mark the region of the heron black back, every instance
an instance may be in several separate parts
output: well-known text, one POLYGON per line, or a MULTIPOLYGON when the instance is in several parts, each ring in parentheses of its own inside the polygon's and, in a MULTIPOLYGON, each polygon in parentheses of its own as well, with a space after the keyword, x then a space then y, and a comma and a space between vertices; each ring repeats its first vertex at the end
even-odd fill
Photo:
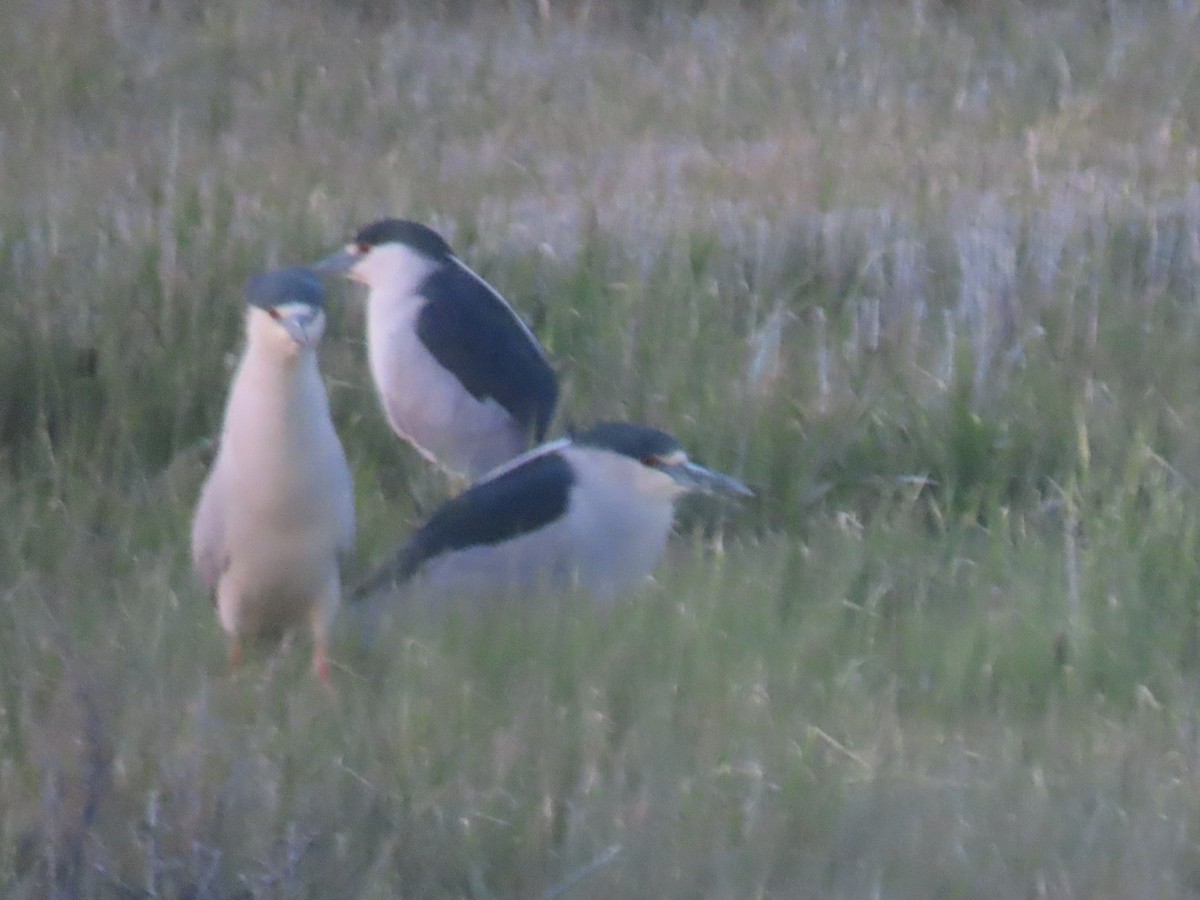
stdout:
POLYGON ((536 342, 501 297, 460 263, 454 261, 430 274, 418 291, 428 299, 418 315, 416 328, 419 339, 441 366, 452 373, 476 400, 495 399, 537 443, 544 439, 558 400, 557 378, 536 342))
POLYGON ((415 575, 426 562, 443 554, 472 547, 500 544, 537 530, 561 518, 567 510, 575 478, 567 461, 556 451, 533 457, 493 478, 478 483, 446 502, 391 560, 354 590, 351 600, 355 601, 383 587, 400 585, 415 575))

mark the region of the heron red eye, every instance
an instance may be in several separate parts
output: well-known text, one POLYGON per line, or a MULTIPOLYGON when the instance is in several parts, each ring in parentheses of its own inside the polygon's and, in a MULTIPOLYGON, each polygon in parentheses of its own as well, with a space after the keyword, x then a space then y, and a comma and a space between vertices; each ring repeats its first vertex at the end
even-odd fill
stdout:
POLYGON ((356 251, 358 255, 366 255, 371 248, 370 244, 363 242, 359 242, 356 246, 356 251))
POLYGON ((268 315, 273 319, 277 321, 282 318, 282 314, 276 308, 272 307, 267 309, 268 315))
POLYGON ((648 455, 641 458, 642 464, 648 467, 657 467, 660 465, 661 461, 659 457, 652 455, 648 455))

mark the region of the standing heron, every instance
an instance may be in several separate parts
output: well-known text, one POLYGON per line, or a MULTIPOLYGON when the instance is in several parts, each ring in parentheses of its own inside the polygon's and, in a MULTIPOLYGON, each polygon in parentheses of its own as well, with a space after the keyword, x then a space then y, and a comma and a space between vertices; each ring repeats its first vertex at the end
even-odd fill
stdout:
POLYGON ((388 218, 363 227, 348 246, 315 265, 323 274, 341 274, 368 287, 366 322, 369 365, 383 410, 393 430, 430 460, 455 474, 474 480, 544 439, 558 400, 557 379, 542 346, 501 295, 457 257, 443 238, 429 227, 412 221, 388 218))
POLYGON ((319 278, 309 269, 291 268, 256 276, 246 284, 246 345, 230 389, 217 456, 201 494, 193 521, 192 554, 195 568, 214 593, 220 623, 232 640, 230 664, 239 664, 244 638, 275 637, 298 625, 307 624, 313 635, 313 667, 321 682, 329 681, 328 643, 330 627, 341 600, 340 563, 353 552, 355 526, 353 486, 345 455, 332 423, 326 392, 318 367, 316 349, 325 329, 324 290, 319 278))

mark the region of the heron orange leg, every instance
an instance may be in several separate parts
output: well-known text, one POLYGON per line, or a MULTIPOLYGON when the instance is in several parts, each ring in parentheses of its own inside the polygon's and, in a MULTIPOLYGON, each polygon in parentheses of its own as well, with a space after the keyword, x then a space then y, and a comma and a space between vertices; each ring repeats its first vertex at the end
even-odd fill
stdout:
POLYGON ((327 653, 325 648, 323 642, 318 642, 314 648, 313 665, 314 672, 321 683, 326 686, 330 686, 330 665, 327 653))

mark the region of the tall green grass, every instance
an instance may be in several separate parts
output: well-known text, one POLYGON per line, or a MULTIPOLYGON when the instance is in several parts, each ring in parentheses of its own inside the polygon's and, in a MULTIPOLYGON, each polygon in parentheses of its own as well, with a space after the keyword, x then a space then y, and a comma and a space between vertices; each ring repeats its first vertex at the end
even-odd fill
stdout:
MULTIPOLYGON (((1200 882, 1196 718, 1200 608, 1200 381, 1193 373, 1200 328, 1200 109, 1196 3, 1075 5, 869 4, 444 4, 432 13, 374 2, 88 3, 18 0, 0 10, 0 817, 0 894, 7 896, 1075 897, 1190 896, 1200 882), (758 496, 735 511, 689 503, 658 579, 609 610, 570 594, 447 620, 395 609, 367 649, 348 614, 335 644, 335 697, 312 683, 304 650, 264 648, 240 673, 226 672, 224 639, 187 559, 187 531, 240 338, 240 283, 253 271, 314 259, 384 213, 428 220, 533 323, 564 379, 560 428, 618 416, 667 427, 701 460, 751 482, 758 496)), ((386 554, 446 495, 447 485, 386 429, 363 366, 361 306, 350 288, 336 289, 322 364, 357 483, 360 570, 386 554)))

